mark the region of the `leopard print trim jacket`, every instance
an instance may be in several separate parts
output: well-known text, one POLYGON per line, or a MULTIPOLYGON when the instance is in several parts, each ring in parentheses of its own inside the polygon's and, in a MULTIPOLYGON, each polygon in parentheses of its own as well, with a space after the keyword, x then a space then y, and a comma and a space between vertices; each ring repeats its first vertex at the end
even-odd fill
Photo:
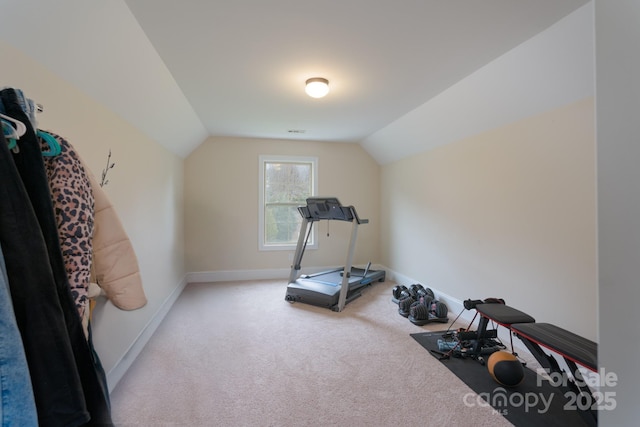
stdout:
POLYGON ((61 148, 61 154, 44 158, 58 225, 60 241, 72 293, 79 313, 82 319, 87 319, 89 299, 88 291, 90 282, 96 282, 112 303, 117 307, 124 310, 133 310, 143 307, 147 301, 142 284, 137 258, 129 238, 112 204, 92 173, 86 166, 72 145, 61 136, 48 132, 57 140, 61 148))

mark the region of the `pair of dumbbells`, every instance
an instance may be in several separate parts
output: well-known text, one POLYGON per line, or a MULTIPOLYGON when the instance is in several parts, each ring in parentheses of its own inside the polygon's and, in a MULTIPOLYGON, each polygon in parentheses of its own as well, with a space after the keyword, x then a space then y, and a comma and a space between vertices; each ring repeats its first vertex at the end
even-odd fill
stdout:
POLYGON ((414 323, 422 321, 448 321, 447 314, 448 316, 448 308, 445 303, 425 296, 422 300, 418 301, 410 306, 410 310, 409 319, 414 323))
POLYGON ((392 291, 393 295, 392 301, 397 304, 402 300, 408 298, 413 298, 414 302, 425 296, 430 296, 433 300, 434 296, 433 292, 430 288, 426 288, 420 284, 413 284, 408 287, 402 285, 398 285, 394 287, 392 291))
POLYGON ((393 301, 397 303, 399 307, 398 311, 401 316, 409 318, 412 323, 420 325, 433 321, 444 322, 448 321, 447 315, 448 311, 446 304, 436 300, 433 292, 430 288, 426 288, 420 284, 413 284, 409 287, 401 285, 393 287, 393 301))
POLYGON ((435 299, 434 293, 430 288, 426 288, 420 284, 413 284, 408 287, 401 285, 395 286, 393 289, 393 301, 399 305, 399 314, 405 317, 409 317, 411 313, 411 306, 415 304, 422 304, 426 306, 435 299))

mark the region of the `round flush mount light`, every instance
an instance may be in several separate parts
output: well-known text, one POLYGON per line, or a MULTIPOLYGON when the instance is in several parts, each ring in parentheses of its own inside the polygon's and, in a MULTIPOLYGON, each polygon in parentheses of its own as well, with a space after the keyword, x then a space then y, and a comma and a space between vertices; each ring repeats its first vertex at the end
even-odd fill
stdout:
POLYGON ((321 98, 327 95, 329 91, 329 82, 327 79, 319 77, 314 77, 306 80, 305 92, 310 96, 314 98, 321 98))

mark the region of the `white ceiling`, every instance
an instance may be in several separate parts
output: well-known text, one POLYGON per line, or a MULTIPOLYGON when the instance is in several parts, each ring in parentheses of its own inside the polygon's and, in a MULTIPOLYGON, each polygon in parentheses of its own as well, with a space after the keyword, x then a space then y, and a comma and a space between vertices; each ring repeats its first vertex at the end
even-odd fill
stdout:
POLYGON ((3 0, 0 37, 96 99, 176 154, 186 156, 209 135, 348 142, 361 141, 420 106, 473 72, 544 30, 589 0, 350 0, 320 3, 307 0, 179 0, 114 0, 98 2, 82 0, 3 0), (331 93, 324 99, 311 99, 303 91, 305 79, 320 76, 330 80, 331 93))

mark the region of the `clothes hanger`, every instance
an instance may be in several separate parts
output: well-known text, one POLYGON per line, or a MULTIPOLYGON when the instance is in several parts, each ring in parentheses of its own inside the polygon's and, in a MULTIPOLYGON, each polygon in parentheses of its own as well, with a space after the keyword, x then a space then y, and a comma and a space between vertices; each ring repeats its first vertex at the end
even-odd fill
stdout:
POLYGON ((8 122, 4 120, 1 120, 3 134, 8 143, 8 147, 11 151, 17 144, 18 134, 16 129, 8 122))
MULTIPOLYGON (((35 113, 44 111, 42 105, 34 103, 31 99, 26 98, 21 90, 15 88, 14 91, 22 108, 33 123, 36 131, 36 135, 45 141, 49 147, 49 151, 42 152, 42 156, 55 156, 61 154, 61 148, 59 143, 54 136, 44 131, 35 128, 35 113)), ((25 124, 1 113, 0 112, 0 117, 7 120, 16 126, 17 139, 9 138, 9 149, 16 148, 17 140, 26 133, 27 129, 25 124)))
POLYGON ((5 137, 18 138, 18 134, 16 129, 14 128, 12 124, 7 121, 3 119, 0 119, 2 126, 3 133, 5 137))
POLYGON ((11 136, 8 137, 8 148, 12 150, 15 149, 17 150, 17 140, 26 133, 27 128, 25 124, 11 117, 4 114, 0 113, 0 118, 2 118, 3 132, 7 137, 7 133, 5 133, 5 125, 6 125, 12 128, 14 132, 11 133, 11 136))
POLYGON ((23 97, 21 102, 23 110, 28 110, 26 112, 36 131, 36 135, 46 142, 49 147, 49 151, 43 151, 42 155, 46 157, 51 157, 59 155, 61 152, 61 147, 57 139, 52 135, 47 132, 37 129, 36 113, 40 113, 44 111, 44 107, 30 99, 25 97, 23 92, 19 89, 15 89, 16 93, 19 97, 23 97))
MULTIPOLYGON (((9 141, 8 148, 11 149, 16 148, 17 140, 26 133, 26 125, 19 121, 0 113, 0 116, 3 120, 3 132, 9 141), (9 128, 4 126, 7 121, 11 123, 6 126, 11 128, 16 132, 9 134, 4 130, 9 128), (16 124, 15 129, 11 124, 16 124)), ((43 152, 42 156, 55 156, 61 154, 61 148, 57 140, 50 134, 44 131, 37 130, 36 135, 44 140, 49 147, 49 151, 43 152)))
POLYGON ((37 130, 36 135, 41 138, 47 143, 49 147, 49 151, 42 152, 42 156, 50 157, 58 155, 61 153, 61 148, 59 143, 56 138, 52 135, 46 132, 41 130, 37 130))
POLYGON ((17 134, 18 138, 22 136, 26 133, 27 129, 25 124, 11 117, 4 114, 0 113, 0 118, 1 118, 15 125, 15 127, 17 134))
POLYGON ((16 146, 18 137, 16 129, 12 125, 6 121, 2 119, 2 126, 3 134, 8 144, 8 148, 11 150, 16 146))

